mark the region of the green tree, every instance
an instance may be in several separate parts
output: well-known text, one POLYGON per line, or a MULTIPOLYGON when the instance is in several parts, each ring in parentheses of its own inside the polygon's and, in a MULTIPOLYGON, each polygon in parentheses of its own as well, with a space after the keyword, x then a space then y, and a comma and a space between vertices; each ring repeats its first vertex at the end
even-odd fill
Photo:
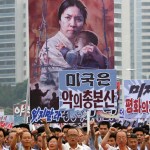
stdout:
POLYGON ((14 104, 26 99, 27 85, 27 80, 21 83, 16 84, 16 86, 6 85, 0 85, 0 107, 7 108, 5 111, 8 113, 10 113, 13 107, 13 103, 14 104))

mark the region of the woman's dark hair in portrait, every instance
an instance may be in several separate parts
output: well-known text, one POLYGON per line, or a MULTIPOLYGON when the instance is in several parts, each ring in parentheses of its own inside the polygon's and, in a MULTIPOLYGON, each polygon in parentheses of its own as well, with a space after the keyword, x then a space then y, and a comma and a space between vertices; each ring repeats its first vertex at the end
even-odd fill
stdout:
POLYGON ((87 16, 87 12, 86 8, 83 3, 79 0, 64 0, 61 4, 58 11, 58 19, 61 20, 61 16, 65 10, 69 7, 76 6, 80 9, 80 11, 84 18, 84 24, 86 22, 87 16))

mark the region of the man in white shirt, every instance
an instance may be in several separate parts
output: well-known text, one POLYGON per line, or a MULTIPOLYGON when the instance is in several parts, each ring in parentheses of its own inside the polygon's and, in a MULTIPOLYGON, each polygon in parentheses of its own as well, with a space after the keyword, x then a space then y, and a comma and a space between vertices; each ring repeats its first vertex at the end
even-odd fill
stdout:
POLYGON ((121 130, 119 131, 116 130, 116 128, 112 127, 111 126, 109 130, 103 139, 102 140, 101 145, 104 150, 131 150, 127 145, 127 136, 125 132, 121 130), (108 144, 107 144, 110 134, 113 134, 111 133, 116 133, 116 142, 118 146, 119 147, 113 147, 108 144))
POLYGON ((132 133, 128 136, 128 146, 133 150, 137 150, 138 144, 138 142, 136 134, 132 133))
POLYGON ((79 131, 75 128, 71 127, 73 128, 69 128, 67 131, 66 136, 68 142, 64 144, 62 144, 62 140, 64 133, 60 133, 59 135, 58 144, 58 148, 64 150, 84 150, 82 146, 78 144, 79 136, 79 131))
MULTIPOLYGON (((142 143, 144 139, 144 133, 145 135, 143 128, 141 127, 135 127, 133 130, 133 134, 134 132, 137 136, 138 144, 138 150, 142 149, 140 148, 142 143)), ((145 150, 147 150, 147 147, 145 147, 145 150)))

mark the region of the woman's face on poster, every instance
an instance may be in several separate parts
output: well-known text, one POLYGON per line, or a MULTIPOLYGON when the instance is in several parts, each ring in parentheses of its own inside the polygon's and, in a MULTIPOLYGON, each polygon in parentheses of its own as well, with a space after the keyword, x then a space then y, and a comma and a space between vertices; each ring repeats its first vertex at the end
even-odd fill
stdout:
POLYGON ((76 6, 73 6, 66 8, 64 12, 62 13, 61 18, 59 21, 60 26, 60 30, 68 39, 73 40, 76 35, 82 30, 84 23, 84 18, 81 12, 80 13, 80 9, 76 6))

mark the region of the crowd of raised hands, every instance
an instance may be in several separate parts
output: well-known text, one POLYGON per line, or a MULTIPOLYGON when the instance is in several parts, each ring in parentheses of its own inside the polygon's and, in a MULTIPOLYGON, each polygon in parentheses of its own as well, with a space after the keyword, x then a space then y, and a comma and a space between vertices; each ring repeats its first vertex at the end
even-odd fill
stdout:
POLYGON ((62 127, 50 127, 54 124, 47 123, 46 118, 41 118, 41 126, 36 129, 31 131, 28 124, 22 124, 14 126, 11 130, 0 128, 0 150, 150 150, 150 144, 149 125, 145 125, 140 127, 134 127, 129 126, 127 127, 123 126, 119 123, 115 123, 111 125, 109 121, 102 121, 98 123, 91 121, 89 127, 89 132, 87 127, 74 127, 68 124, 67 124, 62 127))

